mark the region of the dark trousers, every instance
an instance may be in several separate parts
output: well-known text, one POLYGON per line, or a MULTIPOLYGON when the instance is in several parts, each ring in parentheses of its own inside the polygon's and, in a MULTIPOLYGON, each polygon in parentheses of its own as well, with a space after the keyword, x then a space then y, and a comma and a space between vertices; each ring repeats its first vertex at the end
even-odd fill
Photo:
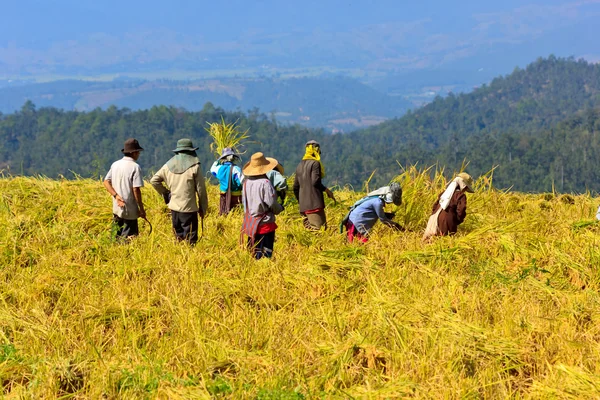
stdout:
POLYGON ((139 234, 138 219, 130 220, 121 218, 114 214, 113 215, 113 237, 119 240, 138 235, 139 234))
MULTIPOLYGON (((255 259, 260 259, 263 257, 270 258, 272 257, 275 239, 275 231, 264 234, 255 234, 254 239, 254 246, 252 249, 252 253, 255 259)), ((248 245, 251 246, 252 244, 252 239, 248 237, 248 245)))
POLYGON ((183 212, 171 211, 172 219, 172 226, 178 240, 187 240, 191 245, 195 245, 198 240, 198 212, 183 212))

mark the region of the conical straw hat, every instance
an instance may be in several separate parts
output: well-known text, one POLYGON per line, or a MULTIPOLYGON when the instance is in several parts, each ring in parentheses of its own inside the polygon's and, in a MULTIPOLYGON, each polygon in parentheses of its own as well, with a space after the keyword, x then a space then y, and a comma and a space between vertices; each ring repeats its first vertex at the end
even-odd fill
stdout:
POLYGON ((278 162, 276 159, 264 156, 263 152, 259 152, 252 155, 250 161, 244 165, 242 171, 245 176, 256 176, 263 175, 277 166, 278 162))

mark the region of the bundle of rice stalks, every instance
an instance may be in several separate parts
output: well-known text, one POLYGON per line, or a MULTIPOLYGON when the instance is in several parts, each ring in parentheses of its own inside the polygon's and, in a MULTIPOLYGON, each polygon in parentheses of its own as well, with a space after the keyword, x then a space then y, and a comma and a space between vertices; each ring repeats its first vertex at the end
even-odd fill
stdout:
POLYGON ((221 122, 217 122, 213 123, 207 122, 208 128, 205 129, 213 139, 213 142, 210 146, 212 152, 219 156, 224 148, 231 148, 238 153, 238 149, 244 140, 249 138, 248 129, 242 131, 237 124, 238 120, 232 123, 226 123, 221 116, 221 122))

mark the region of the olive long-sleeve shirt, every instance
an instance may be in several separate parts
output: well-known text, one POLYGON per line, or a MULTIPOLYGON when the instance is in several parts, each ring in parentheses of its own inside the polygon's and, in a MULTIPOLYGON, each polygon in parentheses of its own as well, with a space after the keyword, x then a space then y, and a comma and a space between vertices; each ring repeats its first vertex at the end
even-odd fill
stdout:
POLYGON ((170 191, 171 198, 168 204, 169 209, 179 212, 197 212, 201 209, 205 214, 208 207, 208 199, 205 184, 205 180, 200 163, 194 165, 181 174, 176 174, 170 171, 166 163, 151 179, 150 182, 153 187, 159 194, 164 195, 170 191), (164 182, 168 186, 168 190, 163 183, 164 182))

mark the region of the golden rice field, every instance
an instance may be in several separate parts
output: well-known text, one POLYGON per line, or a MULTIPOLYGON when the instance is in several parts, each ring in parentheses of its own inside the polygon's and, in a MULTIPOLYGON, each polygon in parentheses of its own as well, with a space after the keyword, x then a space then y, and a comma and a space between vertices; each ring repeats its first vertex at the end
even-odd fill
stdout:
MULTIPOLYGON (((238 245, 241 212, 219 219, 216 187, 210 187, 211 208, 203 238, 196 248, 174 242, 166 209, 159 196, 148 186, 143 189, 148 216, 155 228, 151 235, 141 221, 142 235, 127 245, 110 243, 111 200, 99 181, 12 177, 0 178, 0 394, 7 398, 122 399, 149 398, 174 399, 234 398, 238 399, 457 398, 600 398, 600 227, 592 220, 599 201, 587 195, 521 194, 492 190, 488 176, 477 180, 478 193, 469 196, 469 214, 458 235, 425 244, 420 240, 432 202, 444 186, 443 177, 430 178, 413 169, 398 178, 404 189, 404 204, 397 208, 397 218, 409 231, 392 233, 380 224, 368 245, 347 245, 335 226, 323 233, 304 232, 295 204, 289 204, 280 219, 274 260, 253 261, 238 245)), ((340 189, 335 193, 341 203, 327 208, 333 226, 360 193, 340 189)))

